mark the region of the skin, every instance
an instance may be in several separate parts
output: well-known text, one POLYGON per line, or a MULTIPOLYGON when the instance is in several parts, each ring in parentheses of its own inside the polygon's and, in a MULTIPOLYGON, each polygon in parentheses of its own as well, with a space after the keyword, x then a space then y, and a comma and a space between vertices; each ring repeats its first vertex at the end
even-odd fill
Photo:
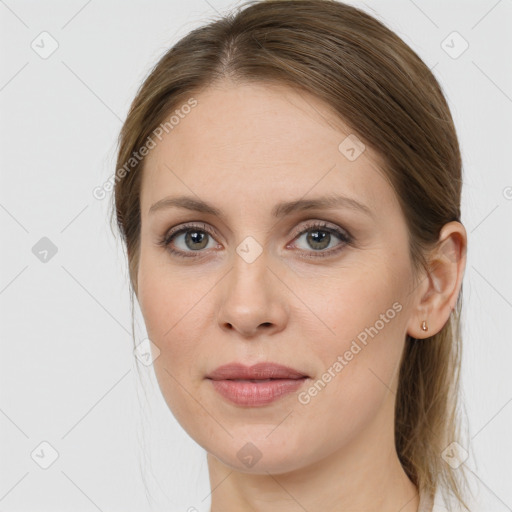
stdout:
POLYGON ((146 159, 141 192, 141 243, 137 295, 150 339, 161 352, 153 363, 161 391, 172 413, 188 434, 206 450, 211 486, 211 512, 252 511, 344 511, 417 512, 419 500, 417 490, 400 465, 394 445, 394 410, 399 364, 407 334, 421 339, 442 329, 457 301, 465 265, 466 232, 460 223, 450 222, 441 230, 439 251, 432 252, 433 274, 414 276, 408 249, 406 224, 394 192, 379 169, 379 156, 368 147, 352 162, 337 148, 350 132, 320 100, 285 86, 223 82, 194 95, 199 104, 153 148, 146 159), (299 369, 311 377, 299 391, 307 390, 347 351, 358 334, 370 327, 398 301, 402 309, 348 362, 308 404, 299 403, 297 391, 263 407, 234 406, 215 391, 205 375, 221 365, 237 360, 248 365, 267 360, 299 369), (373 216, 346 208, 296 212, 277 220, 271 216, 272 206, 281 201, 315 197, 336 192, 366 204, 373 216), (213 234, 187 243, 182 232, 171 244, 193 257, 179 258, 157 243, 167 232, 188 221, 211 227, 213 234), (185 195, 206 201, 225 212, 223 217, 173 207, 149 213, 150 206, 166 196, 185 195), (347 245, 335 235, 319 249, 308 241, 307 222, 318 220, 348 231, 355 240, 347 245), (248 235, 255 239, 263 252, 250 264, 235 251, 248 235), (249 441, 262 456, 251 468, 236 454, 249 441), (422 320, 428 321, 428 334, 420 330, 422 320), (324 258, 314 255, 341 249, 324 258))

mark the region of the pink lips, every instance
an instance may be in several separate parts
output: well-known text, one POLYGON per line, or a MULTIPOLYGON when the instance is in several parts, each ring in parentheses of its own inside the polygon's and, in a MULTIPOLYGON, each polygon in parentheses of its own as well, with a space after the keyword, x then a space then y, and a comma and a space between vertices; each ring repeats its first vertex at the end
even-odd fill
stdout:
POLYGON ((266 405, 283 396, 296 390, 303 385, 308 376, 299 371, 282 365, 271 363, 260 363, 250 367, 237 363, 232 363, 219 367, 205 377, 212 381, 213 388, 226 398, 237 405, 254 406, 266 405))

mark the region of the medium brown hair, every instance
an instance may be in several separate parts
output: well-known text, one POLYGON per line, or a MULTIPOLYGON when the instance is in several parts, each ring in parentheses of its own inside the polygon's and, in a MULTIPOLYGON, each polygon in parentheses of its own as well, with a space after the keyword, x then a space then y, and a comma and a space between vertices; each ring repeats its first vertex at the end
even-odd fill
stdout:
MULTIPOLYGON (((311 94, 324 101, 355 134, 382 157, 384 165, 381 170, 395 191, 408 227, 410 255, 415 271, 429 269, 428 253, 436 244, 441 228, 450 221, 460 221, 460 203, 462 183, 461 156, 453 120, 440 86, 429 68, 404 41, 377 19, 354 7, 332 0, 272 0, 245 3, 237 10, 192 31, 171 48, 157 63, 139 89, 120 133, 116 170, 125 169, 122 177, 116 176, 113 211, 127 252, 133 309, 133 290, 136 294, 140 243, 140 190, 144 159, 132 161, 132 167, 126 172, 126 164, 172 111, 215 82, 228 79, 236 83, 260 82, 283 84, 311 94)), ((462 467, 454 470, 440 455, 452 441, 459 440, 459 375, 461 360, 460 322, 462 301, 462 288, 455 307, 446 325, 436 335, 420 340, 407 336, 400 367, 395 414, 395 443, 398 456, 407 475, 421 491, 433 495, 439 486, 445 496, 452 495, 467 508, 461 486, 467 481, 462 467)))

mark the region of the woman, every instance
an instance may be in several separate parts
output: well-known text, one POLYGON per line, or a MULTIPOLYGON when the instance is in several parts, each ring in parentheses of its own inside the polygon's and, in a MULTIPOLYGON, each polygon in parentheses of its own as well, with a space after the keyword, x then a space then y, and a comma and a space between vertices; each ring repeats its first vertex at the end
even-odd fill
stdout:
POLYGON ((439 492, 463 507, 464 457, 457 412, 460 351, 459 320, 467 245, 466 231, 461 222, 461 156, 451 113, 437 81, 422 60, 393 32, 362 10, 331 0, 278 0, 245 4, 238 12, 190 32, 163 56, 139 89, 121 132, 117 165, 114 214, 127 249, 131 284, 141 309, 152 346, 156 377, 170 410, 189 435, 206 450, 211 488, 211 512, 238 510, 271 511, 361 510, 411 512, 437 510, 439 492))

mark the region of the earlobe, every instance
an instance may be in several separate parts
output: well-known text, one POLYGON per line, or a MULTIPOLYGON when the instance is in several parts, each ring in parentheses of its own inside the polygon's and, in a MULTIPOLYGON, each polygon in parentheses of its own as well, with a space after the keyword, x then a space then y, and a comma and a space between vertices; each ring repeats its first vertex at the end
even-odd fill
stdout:
POLYGON ((445 225, 441 231, 438 243, 431 253, 429 259, 429 268, 428 273, 425 277, 425 285, 418 288, 418 293, 422 293, 417 306, 417 310, 411 318, 411 326, 408 331, 408 335, 419 339, 435 335, 444 327, 455 307, 460 290, 465 269, 467 240, 465 229, 461 223, 454 221, 445 225))

